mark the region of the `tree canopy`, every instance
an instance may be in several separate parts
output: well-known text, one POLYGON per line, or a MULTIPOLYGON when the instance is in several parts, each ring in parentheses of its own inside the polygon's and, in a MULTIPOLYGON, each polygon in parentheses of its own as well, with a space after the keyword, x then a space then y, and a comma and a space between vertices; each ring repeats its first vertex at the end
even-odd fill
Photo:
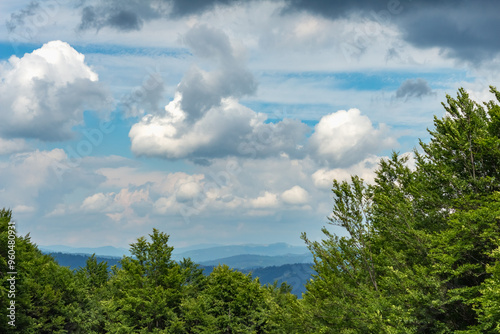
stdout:
MULTIPOLYGON (((498 281, 500 245, 500 169, 500 108, 493 100, 480 105, 472 100, 464 89, 460 89, 456 98, 447 95, 446 116, 434 119, 435 128, 429 131, 431 138, 429 143, 420 142, 421 151, 414 150, 415 168, 409 168, 408 157, 394 153, 390 159, 383 160, 378 167, 374 184, 368 185, 354 175, 350 182, 333 182, 334 206, 330 223, 344 228, 348 235, 342 237, 332 234, 324 227, 325 238, 322 242, 312 241, 303 236, 315 256, 315 268, 318 274, 308 285, 303 305, 312 319, 308 325, 314 332, 335 333, 354 333, 377 332, 399 333, 500 332, 500 320, 497 307, 500 300, 498 281)), ((491 91, 500 102, 500 93, 491 86, 491 91)))

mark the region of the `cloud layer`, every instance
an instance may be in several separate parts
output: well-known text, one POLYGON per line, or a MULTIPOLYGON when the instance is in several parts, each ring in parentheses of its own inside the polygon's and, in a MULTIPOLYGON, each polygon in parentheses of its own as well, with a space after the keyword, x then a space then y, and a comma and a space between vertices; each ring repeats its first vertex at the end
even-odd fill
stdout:
MULTIPOLYGON (((480 2, 445 0, 438 1, 424 0, 419 1, 379 0, 333 1, 311 0, 283 0, 274 2, 279 8, 280 16, 294 15, 306 12, 333 21, 340 21, 348 19, 355 21, 357 26, 361 26, 368 21, 386 26, 391 25, 396 26, 402 38, 407 42, 418 48, 423 49, 436 47, 449 57, 477 64, 482 61, 497 57, 500 51, 500 43, 495 33, 500 27, 497 17, 500 7, 500 3, 495 0, 484 0, 480 2)), ((198 0, 194 1, 176 0, 106 0, 102 1, 92 0, 82 0, 72 10, 78 11, 79 22, 76 28, 81 31, 92 29, 98 31, 107 27, 120 32, 140 31, 148 23, 158 20, 168 21, 183 19, 187 17, 198 17, 221 8, 233 8, 244 4, 251 5, 266 2, 257 0, 246 2, 239 0, 198 0)), ((44 20, 58 10, 51 8, 63 6, 59 2, 46 4, 40 1, 32 1, 26 7, 11 14, 6 23, 9 32, 30 36, 33 32, 23 27, 30 21, 44 20)), ((357 32, 344 42, 349 43, 359 39, 366 39, 372 32, 357 32)), ((387 45, 387 54, 395 52, 393 45, 387 45)))

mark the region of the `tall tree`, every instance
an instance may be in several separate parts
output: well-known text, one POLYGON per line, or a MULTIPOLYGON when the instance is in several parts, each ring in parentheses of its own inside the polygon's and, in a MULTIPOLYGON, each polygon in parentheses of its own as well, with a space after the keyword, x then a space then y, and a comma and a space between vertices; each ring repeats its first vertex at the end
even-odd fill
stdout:
POLYGON ((2 209, 0 213, 0 276, 2 289, 0 291, 1 308, 0 313, 3 319, 0 323, 1 333, 56 333, 79 332, 80 328, 76 315, 82 312, 80 307, 81 289, 76 285, 72 271, 68 268, 59 266, 51 256, 42 254, 40 250, 31 242, 29 235, 22 237, 10 233, 14 230, 8 226, 15 226, 11 219, 11 211, 2 209), (5 321, 7 308, 11 301, 15 301, 15 329, 5 321), (10 282, 6 280, 13 276, 6 273, 16 271, 14 288, 15 295, 11 299, 7 293, 10 289, 10 282), (13 255, 13 268, 9 264, 9 255, 13 255), (13 251, 9 253, 9 245, 13 251))
POLYGON ((121 269, 114 267, 112 276, 107 285, 109 297, 102 302, 107 319, 106 324, 106 331, 113 333, 137 333, 145 331, 161 331, 168 330, 175 332, 181 327, 178 315, 180 312, 179 308, 182 298, 183 284, 185 280, 182 275, 180 266, 171 259, 172 247, 168 245, 169 236, 153 228, 153 233, 149 235, 152 241, 148 241, 143 237, 139 238, 136 243, 131 244, 131 257, 124 257, 121 261, 121 269))
POLYGON ((206 288, 193 299, 187 300, 183 305, 188 333, 225 333, 229 334, 236 333, 271 333, 279 326, 272 321, 270 316, 271 310, 269 290, 262 287, 258 279, 252 279, 250 274, 245 275, 224 265, 216 267, 208 277, 206 288))
MULTIPOLYGON (((500 106, 491 100, 482 106, 471 100, 465 90, 460 89, 456 99, 447 95, 446 114, 442 119, 435 118, 430 143, 421 143, 423 153, 415 152, 416 170, 411 170, 406 163, 406 158, 396 154, 380 163, 374 185, 365 186, 359 178, 353 177, 350 183, 334 181, 332 190, 335 196, 333 213, 330 222, 345 229, 347 236, 340 237, 323 228, 326 238, 321 242, 307 242, 315 256, 316 279, 310 283, 304 301, 312 323, 321 332, 418 332, 435 333, 492 328, 491 318, 497 316, 490 306, 486 311, 478 305, 495 305, 494 295, 485 292, 494 290, 497 279, 498 262, 496 258, 500 239, 498 192, 500 188, 500 106)), ((500 102, 500 93, 491 86, 491 91, 500 102)))

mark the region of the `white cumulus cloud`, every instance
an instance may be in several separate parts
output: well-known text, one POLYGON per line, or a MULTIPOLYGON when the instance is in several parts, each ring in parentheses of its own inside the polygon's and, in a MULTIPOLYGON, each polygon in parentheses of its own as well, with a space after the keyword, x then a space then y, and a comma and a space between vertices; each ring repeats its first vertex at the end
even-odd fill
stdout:
POLYGON ((2 108, 0 115, 0 133, 5 137, 22 137, 37 138, 43 140, 62 140, 72 137, 71 128, 83 120, 83 110, 88 109, 101 109, 107 105, 108 95, 98 80, 98 75, 86 64, 84 55, 78 52, 65 42, 59 41, 52 41, 45 44, 40 48, 20 58, 13 56, 6 62, 0 64, 0 104, 2 108))
POLYGON ((81 206, 81 209, 88 212, 96 212, 105 211, 109 210, 113 202, 113 193, 106 194, 102 193, 98 193, 84 199, 84 200, 81 206))
POLYGON ((298 121, 290 120, 284 120, 275 124, 265 123, 266 116, 255 112, 243 106, 233 99, 223 99, 221 106, 212 108, 199 120, 182 133, 182 129, 187 128, 183 115, 182 110, 179 110, 175 100, 166 107, 167 113, 163 116, 146 115, 139 123, 133 125, 129 134, 132 144, 132 150, 136 155, 157 156, 170 159, 203 157, 207 158, 222 157, 232 155, 254 157, 273 155, 285 151, 297 154, 297 144, 303 137, 308 130, 306 125, 298 121))
POLYGON ((281 194, 281 198, 285 203, 295 205, 306 204, 309 198, 309 195, 307 191, 301 187, 296 185, 289 189, 285 191, 281 194))
POLYGON ((321 168, 312 174, 312 179, 315 186, 321 189, 331 189, 334 178, 338 181, 350 181, 352 175, 356 175, 363 179, 366 183, 374 183, 375 171, 378 166, 381 158, 387 158, 371 155, 361 161, 351 166, 344 168, 337 168, 331 169, 321 168))
POLYGON ((278 198, 276 194, 266 191, 263 195, 251 200, 250 203, 253 208, 257 209, 272 208, 277 206, 278 204, 278 198))
POLYGON ((345 167, 361 161, 367 154, 373 153, 382 149, 396 146, 396 140, 388 135, 388 127, 380 123, 379 128, 375 128, 369 118, 361 113, 359 109, 349 109, 348 111, 344 110, 340 110, 334 113, 324 116, 315 127, 309 141, 312 156, 320 162, 334 166, 345 167))

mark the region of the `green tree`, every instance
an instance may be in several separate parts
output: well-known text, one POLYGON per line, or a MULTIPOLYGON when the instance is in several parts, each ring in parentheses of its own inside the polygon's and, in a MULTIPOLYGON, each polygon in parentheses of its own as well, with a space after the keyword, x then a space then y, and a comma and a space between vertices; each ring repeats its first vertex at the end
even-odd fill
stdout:
POLYGON ((148 241, 143 237, 139 238, 136 243, 131 244, 131 257, 124 257, 121 261, 121 269, 114 267, 112 276, 106 286, 109 295, 102 302, 106 317, 106 332, 115 333, 166 332, 175 332, 183 327, 178 316, 183 293, 183 284, 185 280, 182 274, 181 267, 171 259, 172 247, 168 246, 169 236, 153 228, 153 233, 149 235, 152 241, 148 241))
POLYGON ((309 319, 302 322, 303 330, 318 333, 324 333, 383 332, 383 320, 380 311, 383 304, 382 295, 379 291, 379 287, 372 246, 373 229, 370 216, 371 194, 369 190, 358 177, 352 177, 351 183, 334 181, 332 190, 336 197, 332 216, 328 218, 331 224, 342 227, 346 230, 348 236, 339 236, 332 234, 325 226, 322 230, 326 237, 322 242, 310 241, 304 233, 303 238, 313 253, 315 263, 314 268, 317 273, 312 281, 307 284, 307 292, 304 296, 304 307, 309 319))
MULTIPOLYGON (((411 170, 407 165, 407 158, 395 154, 389 159, 381 161, 374 184, 366 187, 358 177, 353 177, 350 183, 334 181, 332 190, 335 196, 333 213, 329 223, 343 227, 348 235, 342 237, 332 234, 324 227, 325 241, 313 242, 304 237, 315 257, 315 268, 318 274, 307 287, 304 304, 310 322, 317 332, 344 332, 348 333, 381 332, 409 333, 414 332, 437 333, 492 330, 497 315, 491 306, 497 302, 492 291, 496 291, 498 263, 496 256, 500 238, 500 212, 498 204, 500 153, 500 108, 496 102, 490 101, 481 106, 470 99, 465 90, 460 89, 456 99, 447 95, 446 114, 442 119, 435 118, 430 143, 421 143, 423 153, 415 152, 416 170, 411 170)), ((500 102, 500 94, 491 86, 491 91, 500 102)))
MULTIPOLYGON (((442 288, 446 291, 448 299, 445 305, 444 320, 450 329, 462 330, 475 328, 478 323, 478 315, 474 308, 474 300, 480 298, 483 282, 492 275, 487 271, 495 262, 495 258, 490 255, 498 247, 500 228, 499 221, 498 192, 500 188, 500 152, 499 107, 494 101, 484 103, 485 108, 470 99, 465 90, 460 89, 456 99, 447 95, 447 104, 443 104, 448 114, 442 119, 435 119, 435 130, 430 132, 432 136, 430 143, 421 145, 426 155, 419 156, 419 166, 428 180, 433 181, 441 196, 441 211, 447 216, 440 231, 433 236, 432 247, 429 256, 435 263, 435 272, 443 281, 442 288)), ((500 93, 492 86, 491 91, 500 102, 500 93)))
POLYGON ((252 279, 250 274, 245 275, 224 265, 216 267, 209 276, 206 287, 194 298, 186 300, 183 304, 184 319, 189 333, 272 333, 276 328, 276 324, 270 321, 271 306, 269 303, 270 295, 268 290, 260 285, 258 279, 252 279))
POLYGON ((94 253, 86 262, 86 266, 78 269, 75 273, 75 283, 80 290, 79 306, 80 312, 73 315, 79 324, 80 333, 105 333, 105 323, 104 310, 101 303, 107 295, 106 286, 109 276, 109 269, 106 261, 98 263, 94 253))
MULTIPOLYGON (((25 333, 64 333, 71 332, 76 333, 80 332, 80 325, 76 316, 82 312, 80 307, 81 289, 76 285, 72 271, 65 267, 59 266, 51 256, 42 254, 40 250, 31 242, 29 235, 23 237, 15 236, 15 269, 17 273, 15 283, 15 297, 16 313, 15 330, 4 321, 1 322, 0 327, 2 333, 18 332, 25 333)), ((7 272, 12 271, 7 267, 8 261, 8 246, 9 224, 11 220, 11 211, 3 209, 0 213, 0 256, 0 267, 2 286, 0 297, 1 301, 1 316, 6 319, 7 304, 11 300, 6 293, 9 288, 7 272)))

